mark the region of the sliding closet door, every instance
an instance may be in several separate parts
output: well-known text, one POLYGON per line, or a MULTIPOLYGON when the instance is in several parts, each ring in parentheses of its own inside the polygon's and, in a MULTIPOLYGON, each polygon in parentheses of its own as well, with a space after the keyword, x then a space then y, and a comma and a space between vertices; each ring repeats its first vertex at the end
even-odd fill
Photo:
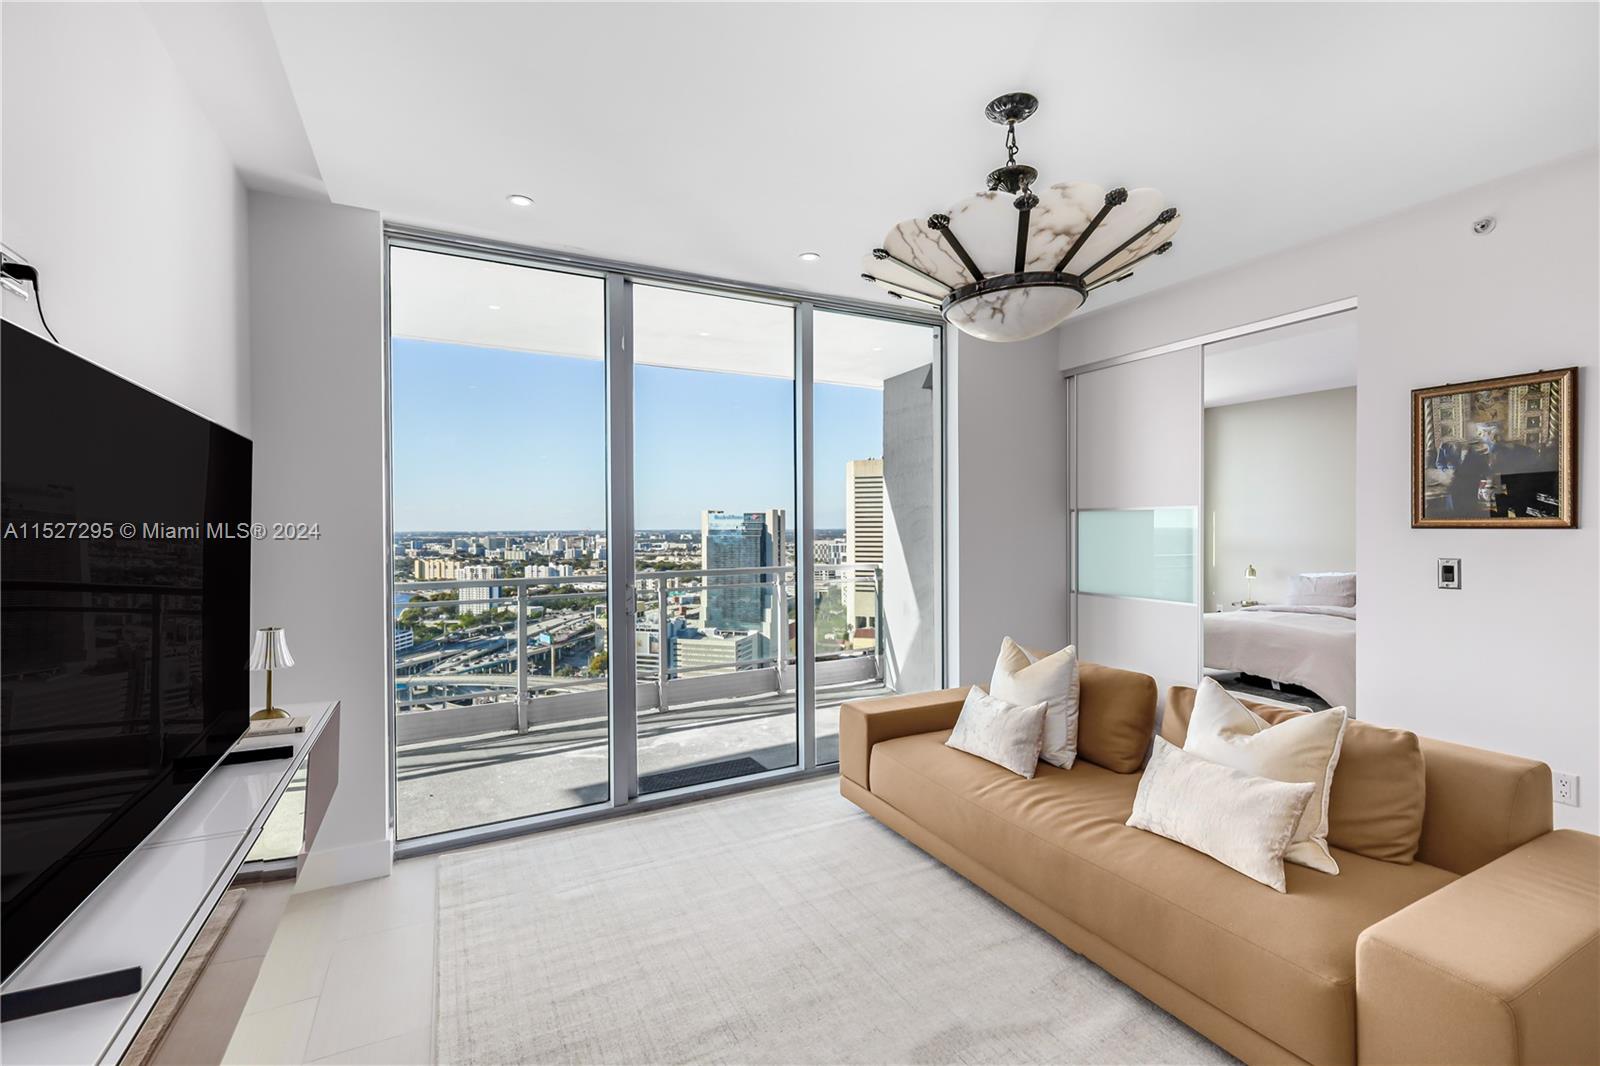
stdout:
POLYGON ((1203 462, 1201 350, 1197 347, 1086 372, 1073 379, 1073 555, 1075 637, 1082 660, 1147 672, 1162 686, 1197 683, 1200 657, 1198 538, 1203 462))

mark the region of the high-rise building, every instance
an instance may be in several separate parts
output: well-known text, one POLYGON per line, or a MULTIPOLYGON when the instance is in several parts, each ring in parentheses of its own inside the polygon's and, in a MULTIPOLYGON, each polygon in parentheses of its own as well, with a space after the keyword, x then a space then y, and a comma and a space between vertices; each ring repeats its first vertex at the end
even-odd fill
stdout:
POLYGON ((841 538, 820 539, 814 540, 814 562, 821 565, 835 565, 845 561, 845 552, 846 542, 841 538))
POLYGON ((742 663, 752 663, 763 657, 761 634, 750 632, 735 632, 721 631, 707 632, 687 629, 674 635, 670 651, 673 669, 686 673, 721 666, 735 666, 742 663))
MULTIPOLYGON (((709 510, 702 513, 702 568, 710 570, 782 566, 785 532, 785 512, 780 509, 740 514, 709 510)), ((748 632, 765 630, 775 597, 771 583, 781 587, 781 581, 771 582, 755 575, 713 575, 706 577, 707 590, 704 623, 707 629, 748 632)))
MULTIPOLYGON (((494 610, 496 605, 493 601, 499 596, 499 589, 494 586, 466 586, 457 591, 461 613, 482 614, 494 610)), ((500 577, 498 567, 489 565, 469 565, 460 567, 458 580, 484 580, 500 577)))
MULTIPOLYGON (((881 566, 884 560, 884 524, 885 502, 883 461, 879 459, 849 460, 846 465, 845 492, 846 540, 844 562, 881 566)), ((850 584, 849 611, 854 628, 876 627, 878 608, 875 579, 869 570, 859 570, 854 573, 850 584)))
POLYGON ((457 579, 461 564, 455 559, 422 559, 414 559, 413 576, 416 581, 440 581, 457 579))

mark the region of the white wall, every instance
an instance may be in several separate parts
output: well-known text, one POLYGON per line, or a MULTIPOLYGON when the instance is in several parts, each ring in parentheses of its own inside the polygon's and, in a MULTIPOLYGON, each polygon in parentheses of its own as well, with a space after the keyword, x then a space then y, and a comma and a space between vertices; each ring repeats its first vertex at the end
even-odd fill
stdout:
POLYGON ((330 813, 300 883, 309 888, 386 874, 390 863, 387 657, 386 588, 382 227, 377 213, 254 192, 249 199, 255 457, 254 520, 318 522, 321 537, 307 541, 258 543, 254 560, 252 599, 253 625, 284 625, 297 665, 275 676, 275 697, 284 701, 339 698, 342 702, 340 781, 330 813))
MULTIPOLYGON (((240 433, 251 433, 246 290, 245 194, 230 158, 171 61, 140 4, 41 4, 0 6, 0 120, 5 134, 0 163, 0 213, 5 243, 39 269, 46 317, 62 344, 74 352, 240 433)), ((40 333, 33 304, 8 293, 4 298, 5 317, 40 333)))
POLYGON ((1557 824, 1600 830, 1600 676, 1600 432, 1595 431, 1600 343, 1597 186, 1600 182, 1600 156, 1590 153, 1434 202, 1333 237, 1073 319, 1059 331, 1063 368, 1146 349, 1352 296, 1360 301, 1357 418, 1357 563, 1361 616, 1358 640, 1359 702, 1363 717, 1433 736, 1537 758, 1582 776, 1582 808, 1556 807, 1557 824), (1410 388, 1573 364, 1581 365, 1579 529, 1569 530, 1412 530, 1409 525, 1410 388), (1462 558, 1463 590, 1436 590, 1434 560, 1439 556, 1462 558), (1476 237, 1470 224, 1484 214, 1499 218, 1494 233, 1476 237))
POLYGON ((947 443, 950 510, 948 521, 948 681, 953 685, 987 682, 1004 635, 1038 648, 1061 648, 1068 642, 1067 501, 1067 386, 1057 367, 1058 345, 1054 332, 1025 342, 991 344, 951 330, 947 443))
POLYGON ((1356 389, 1345 388, 1209 408, 1205 412, 1205 598, 1208 611, 1246 598, 1245 567, 1255 565, 1254 599, 1263 603, 1285 603, 1289 577, 1304 572, 1356 569, 1356 389))

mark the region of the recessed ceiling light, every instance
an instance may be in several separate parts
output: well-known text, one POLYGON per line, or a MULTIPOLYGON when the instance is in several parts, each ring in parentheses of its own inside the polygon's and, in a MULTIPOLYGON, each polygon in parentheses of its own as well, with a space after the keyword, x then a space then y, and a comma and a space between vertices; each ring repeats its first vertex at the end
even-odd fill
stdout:
POLYGON ((501 309, 501 305, 495 304, 489 304, 488 309, 492 311, 497 311, 501 309))
POLYGON ((871 350, 875 352, 879 352, 883 351, 883 346, 874 346, 871 350))
POLYGON ((710 332, 703 331, 699 331, 697 335, 702 338, 711 336, 710 332))
POLYGON ((514 206, 521 207, 528 207, 532 206, 534 202, 532 198, 523 194, 511 194, 506 197, 507 201, 514 206))
POLYGON ((820 253, 812 251, 808 251, 799 253, 798 257, 801 261, 808 262, 814 262, 821 259, 820 253))

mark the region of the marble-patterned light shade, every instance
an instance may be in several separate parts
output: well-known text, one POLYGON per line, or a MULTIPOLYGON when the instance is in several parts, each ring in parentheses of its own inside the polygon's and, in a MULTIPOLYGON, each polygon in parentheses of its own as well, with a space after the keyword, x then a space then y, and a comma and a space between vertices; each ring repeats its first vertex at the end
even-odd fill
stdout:
POLYGON ((967 334, 987 341, 1004 342, 1025 340, 1042 334, 1060 324, 1084 302, 1084 295, 1079 290, 1060 286, 1032 286, 1006 289, 977 294, 955 302, 944 311, 946 320, 967 334))
MULTIPOLYGON (((880 249, 863 260, 863 276, 900 297, 926 303, 942 304, 956 290, 979 280, 957 250, 957 242, 984 280, 1000 280, 1017 271, 1019 213, 1011 193, 983 192, 962 200, 948 210, 948 236, 922 219, 909 219, 890 229, 880 249)), ((1106 204, 1108 190, 1092 182, 1066 182, 1035 191, 1039 202, 1029 211, 1022 273, 1057 272, 1078 277, 1086 286, 1113 278, 1170 239, 1182 219, 1157 222, 1166 206, 1161 193, 1149 188, 1133 189, 1079 242, 1106 204)), ((1025 286, 1019 277, 1016 287, 991 286, 990 291, 951 302, 943 311, 947 321, 973 336, 1000 341, 1028 339, 1056 326, 1084 303, 1084 295, 1066 286, 1025 286)))

